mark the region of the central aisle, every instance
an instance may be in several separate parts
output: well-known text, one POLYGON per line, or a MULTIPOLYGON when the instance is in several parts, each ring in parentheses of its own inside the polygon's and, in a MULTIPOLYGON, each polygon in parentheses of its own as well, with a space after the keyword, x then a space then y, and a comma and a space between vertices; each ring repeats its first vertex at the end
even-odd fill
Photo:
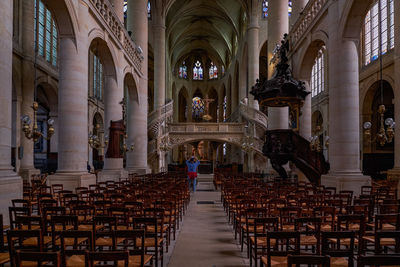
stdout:
MULTIPOLYGON (((187 213, 184 217, 184 221, 168 266, 171 267, 179 267, 186 266, 193 267, 197 266, 206 267, 219 267, 223 266, 228 267, 236 267, 247 266, 246 261, 235 242, 232 228, 227 222, 227 218, 220 201, 220 193, 206 191, 197 191, 192 197, 188 208, 187 213)), ((203 188, 200 183, 199 190, 203 188)))

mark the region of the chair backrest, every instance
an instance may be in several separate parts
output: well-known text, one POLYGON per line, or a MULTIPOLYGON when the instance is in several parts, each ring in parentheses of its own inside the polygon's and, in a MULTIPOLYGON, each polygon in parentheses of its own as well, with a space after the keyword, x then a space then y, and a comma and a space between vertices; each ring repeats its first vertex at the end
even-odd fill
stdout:
POLYGON ((281 256, 296 255, 300 254, 300 232, 267 232, 267 253, 269 266, 271 266, 270 261, 272 256, 281 256), (274 243, 270 240, 275 240, 275 245, 274 243))
POLYGON ((357 266, 359 267, 372 266, 398 266, 400 262, 400 256, 398 255, 367 255, 369 256, 361 255, 363 256, 359 256, 357 266))
POLYGON ((13 229, 16 227, 16 223, 15 220, 17 216, 30 216, 31 214, 31 208, 29 207, 9 207, 9 214, 10 228, 13 229))
POLYGON ((129 266, 129 252, 127 251, 107 251, 93 252, 89 251, 86 255, 87 259, 86 259, 90 266, 114 267, 116 266, 127 267, 129 266), (122 265, 118 263, 123 263, 122 265), (112 264, 109 263, 112 262, 112 264))
POLYGON ((23 262, 27 262, 31 263, 33 262, 37 263, 37 266, 46 266, 59 267, 61 266, 60 253, 58 252, 41 252, 21 251, 17 251, 16 256, 16 266, 24 266, 23 262))
POLYGON ((62 231, 57 233, 59 237, 60 243, 60 249, 62 262, 62 266, 66 266, 67 258, 74 255, 85 255, 87 251, 93 251, 94 247, 92 235, 92 231, 70 230, 62 231), (71 239, 73 241, 71 244, 71 239))
POLYGON ((316 266, 329 267, 330 265, 330 258, 329 256, 311 255, 289 255, 288 258, 288 267, 292 267, 293 265, 298 266, 303 265, 312 266, 316 266))

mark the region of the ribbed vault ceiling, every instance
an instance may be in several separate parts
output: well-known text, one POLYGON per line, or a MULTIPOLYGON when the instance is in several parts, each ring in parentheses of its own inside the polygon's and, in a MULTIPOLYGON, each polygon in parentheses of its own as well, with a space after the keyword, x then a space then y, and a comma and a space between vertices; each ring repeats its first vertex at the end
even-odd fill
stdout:
POLYGON ((167 15, 167 42, 170 61, 173 66, 183 60, 191 54, 204 54, 215 61, 227 65, 227 58, 232 57, 235 52, 233 42, 240 39, 240 30, 245 22, 246 0, 177 0, 169 7, 167 15))

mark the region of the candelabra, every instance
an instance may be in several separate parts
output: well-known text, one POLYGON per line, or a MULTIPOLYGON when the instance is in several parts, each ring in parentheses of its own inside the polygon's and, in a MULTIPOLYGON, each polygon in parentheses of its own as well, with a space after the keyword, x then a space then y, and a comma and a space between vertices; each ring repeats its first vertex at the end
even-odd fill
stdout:
MULTIPOLYGON (((381 146, 383 146, 388 143, 392 143, 394 138, 395 122, 392 117, 390 118, 384 119, 384 114, 386 111, 385 105, 380 105, 378 111, 380 115, 380 128, 377 134, 374 138, 381 146), (386 124, 386 129, 385 127, 386 124)), ((368 121, 366 122, 365 122, 363 126, 364 130, 364 135, 368 138, 366 139, 370 140, 372 123, 368 121)))
POLYGON ((31 117, 30 119, 29 115, 25 115, 21 116, 22 127, 22 131, 24 132, 26 138, 31 139, 35 142, 36 142, 42 137, 47 140, 50 140, 55 131, 54 126, 54 120, 50 118, 47 122, 48 126, 47 135, 46 137, 40 130, 39 132, 37 121, 37 113, 39 106, 38 102, 33 102, 32 108, 34 112, 33 117, 33 123, 34 121, 32 128, 30 126, 32 122, 31 117))
MULTIPOLYGON (((89 133, 88 144, 89 142, 90 147, 95 149, 106 148, 108 144, 108 135, 106 134, 104 135, 104 139, 105 139, 103 144, 102 144, 100 139, 98 135, 91 133, 89 133)), ((100 128, 100 125, 98 124, 94 125, 97 133, 100 128)))

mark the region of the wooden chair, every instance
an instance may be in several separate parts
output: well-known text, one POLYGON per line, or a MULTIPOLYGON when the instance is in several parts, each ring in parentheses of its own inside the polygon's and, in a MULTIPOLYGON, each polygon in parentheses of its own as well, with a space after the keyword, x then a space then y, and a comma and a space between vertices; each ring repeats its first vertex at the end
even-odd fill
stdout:
POLYGON ((94 216, 93 219, 92 228, 94 245, 94 249, 102 251, 103 251, 105 247, 107 249, 111 249, 113 245, 113 233, 116 229, 117 224, 117 220, 116 217, 106 216, 94 216))
POLYGON ((296 266, 307 265, 308 267, 313 266, 330 267, 330 258, 329 256, 311 255, 289 255, 288 258, 288 267, 292 267, 294 265, 296 266))
POLYGON ((295 228, 294 230, 299 232, 300 234, 300 245, 305 247, 305 250, 308 250, 308 246, 312 246, 312 251, 317 253, 319 256, 320 252, 320 244, 321 222, 321 218, 317 217, 303 217, 301 218, 296 218, 295 221, 295 228))
POLYGON ((361 255, 363 256, 359 256, 357 266, 357 267, 376 266, 374 267, 381 266, 399 266, 400 260, 400 256, 396 255, 367 255, 369 256, 361 255))
POLYGON ((9 230, 7 233, 8 242, 8 246, 10 258, 11 266, 16 266, 16 254, 17 250, 26 250, 39 252, 43 252, 43 246, 42 235, 40 230, 9 230), (28 239, 35 239, 35 242, 23 242, 28 239))
POLYGON ((62 260, 62 265, 66 267, 85 267, 86 263, 85 262, 85 251, 93 251, 94 246, 93 244, 92 231, 66 230, 68 231, 62 231, 58 233, 59 238, 60 242, 60 248, 62 260))
POLYGON ((331 256, 330 261, 331 266, 335 266, 338 267, 343 266, 354 267, 354 261, 353 259, 354 255, 354 246, 356 233, 353 231, 338 231, 336 232, 321 232, 321 240, 322 244, 321 253, 323 255, 331 256))
MULTIPOLYGON (((362 215, 339 215, 338 218, 338 230, 347 231, 352 231, 356 232, 356 237, 354 241, 355 245, 359 246, 358 247, 358 253, 360 254, 362 250, 363 246, 363 242, 362 237, 364 236, 365 232, 365 220, 366 218, 362 215)), ((348 240, 343 240, 343 245, 349 245, 348 240)))
POLYGON ((265 208, 249 208, 245 210, 245 222, 243 226, 242 227, 240 237, 241 247, 241 251, 243 251, 244 244, 248 245, 247 246, 247 252, 248 258, 250 255, 250 244, 249 242, 250 236, 254 234, 254 219, 257 218, 266 218, 267 216, 267 209, 265 208))
POLYGON ((5 244, 4 232, 3 221, 3 216, 4 215, 0 214, 0 231, 1 235, 0 240, 0 266, 4 266, 4 264, 9 262, 10 260, 10 256, 8 251, 6 251, 5 244))
POLYGON ((261 256, 261 263, 268 267, 288 265, 288 255, 300 255, 300 232, 267 232, 267 245, 266 256, 261 256))
MULTIPOLYGON (((46 247, 50 245, 52 240, 50 236, 46 235, 45 236, 46 231, 43 222, 42 218, 38 216, 18 216, 15 221, 16 225, 17 225, 16 229, 21 230, 40 230, 41 235, 42 237, 41 242, 42 240, 42 245, 46 247)), ((35 246, 37 245, 37 239, 35 238, 28 238, 23 241, 23 243, 28 245, 35 246)))
POLYGON ((246 225, 249 231, 247 232, 248 244, 248 250, 250 261, 250 266, 252 266, 253 258, 256 267, 258 263, 258 260, 262 254, 261 252, 265 250, 267 246, 267 233, 270 231, 277 232, 279 228, 279 219, 276 217, 254 217, 252 218, 248 218, 252 220, 252 224, 246 225))
POLYGON ((163 251, 164 241, 163 237, 160 237, 158 233, 159 233, 159 221, 156 216, 151 218, 149 217, 133 217, 132 222, 133 229, 141 229, 145 231, 145 240, 144 244, 146 251, 151 253, 155 258, 155 263, 156 267, 160 266, 159 265, 159 261, 161 261, 161 267, 163 266, 163 251))
POLYGON ((16 254, 16 266, 39 266, 37 267, 43 266, 61 267, 60 253, 58 252, 42 252, 22 251, 17 251, 16 254))
POLYGON ((387 254, 388 247, 393 247, 394 254, 395 253, 400 255, 400 231, 377 231, 375 234, 375 254, 382 254, 382 252, 386 254, 387 254))
POLYGON ((113 250, 119 251, 117 250, 129 251, 129 267, 142 267, 146 265, 151 261, 153 256, 145 253, 145 230, 115 230, 113 238, 113 250), (123 238, 124 240, 122 243, 117 241, 123 238))
POLYGON ((106 251, 96 252, 90 251, 86 253, 86 258, 87 263, 86 267, 93 267, 97 266, 108 267, 113 267, 117 266, 124 267, 129 267, 129 252, 127 251, 106 251))
POLYGON ((335 231, 336 221, 336 209, 335 207, 327 206, 322 206, 318 207, 314 207, 313 210, 313 217, 320 217, 321 219, 321 231, 335 231))

